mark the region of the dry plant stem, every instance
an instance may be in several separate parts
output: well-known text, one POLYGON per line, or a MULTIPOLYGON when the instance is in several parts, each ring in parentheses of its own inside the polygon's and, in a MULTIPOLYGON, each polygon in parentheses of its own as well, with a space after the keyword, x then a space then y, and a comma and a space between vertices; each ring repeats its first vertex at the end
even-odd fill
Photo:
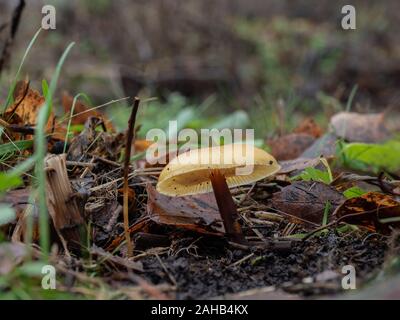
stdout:
POLYGON ((134 103, 130 117, 128 123, 128 129, 127 133, 125 154, 123 175, 123 179, 124 183, 123 188, 123 209, 124 227, 125 237, 127 244, 127 254, 130 258, 133 254, 133 246, 130 238, 129 227, 129 215, 128 198, 129 200, 128 191, 128 179, 129 169, 131 154, 132 143, 134 138, 134 132, 135 122, 140 100, 135 96, 134 103))
POLYGON ((1 53, 0 58, 0 72, 2 71, 5 65, 7 60, 9 57, 9 50, 15 37, 17 30, 19 26, 22 14, 22 12, 25 6, 25 0, 20 0, 19 3, 14 10, 12 17, 10 32, 9 36, 6 40, 1 53))
POLYGON ((47 208, 53 222, 54 227, 63 245, 66 252, 70 251, 77 254, 80 254, 80 246, 81 238, 79 228, 84 222, 81 216, 80 211, 75 199, 71 198, 72 190, 66 167, 66 155, 48 155, 45 160, 46 168, 47 208))
POLYGON ((246 241, 242 232, 238 219, 239 215, 235 204, 233 200, 224 176, 218 169, 213 169, 210 174, 210 178, 215 197, 227 235, 232 240, 239 243, 245 243, 246 241))

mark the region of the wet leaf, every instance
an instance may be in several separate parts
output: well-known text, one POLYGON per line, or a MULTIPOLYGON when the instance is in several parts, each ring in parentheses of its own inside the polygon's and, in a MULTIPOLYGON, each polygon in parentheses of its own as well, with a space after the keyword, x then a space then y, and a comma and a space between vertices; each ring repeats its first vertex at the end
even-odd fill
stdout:
POLYGON ((359 197, 355 197, 347 200, 336 210, 336 217, 342 221, 352 224, 358 225, 366 228, 373 232, 378 232, 384 234, 389 234, 393 228, 400 228, 400 203, 390 196, 375 192, 368 192, 359 197))
POLYGON ((308 222, 314 225, 321 225, 327 202, 329 202, 331 206, 329 212, 329 217, 338 206, 345 201, 344 196, 335 189, 335 188, 320 182, 308 181, 299 181, 285 187, 279 192, 275 193, 271 201, 273 206, 279 213, 290 217, 293 221, 298 223, 303 222, 308 222))
POLYGON ((147 188, 148 197, 147 210, 151 220, 160 224, 170 225, 202 233, 218 235, 222 235, 224 231, 217 205, 214 195, 211 193, 192 196, 180 197, 168 197, 157 192, 154 187, 149 184, 147 188))

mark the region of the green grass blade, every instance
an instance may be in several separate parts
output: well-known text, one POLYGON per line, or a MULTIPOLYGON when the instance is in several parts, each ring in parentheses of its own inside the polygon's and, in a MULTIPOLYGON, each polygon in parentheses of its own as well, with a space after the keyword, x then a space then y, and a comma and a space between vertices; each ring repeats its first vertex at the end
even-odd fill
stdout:
POLYGON ((61 70, 67 56, 74 44, 72 42, 65 50, 58 63, 50 84, 45 97, 45 102, 39 111, 39 113, 35 130, 35 144, 36 164, 35 169, 38 187, 39 213, 40 245, 45 256, 47 256, 49 251, 49 232, 48 217, 46 199, 46 177, 44 165, 44 159, 46 155, 47 148, 45 128, 51 112, 52 100, 54 95, 61 70))
POLYGON ((75 106, 78 98, 82 96, 84 98, 90 103, 90 99, 87 95, 83 93, 79 93, 74 97, 70 113, 68 122, 66 135, 64 144, 63 153, 66 153, 66 149, 69 135, 70 131, 71 123, 72 123, 72 119, 74 112, 75 106))
POLYGON ((33 143, 33 140, 18 140, 20 141, 11 142, 0 145, 0 156, 2 156, 6 154, 11 153, 18 151, 22 151, 32 147, 33 143))
POLYGON ((42 29, 41 27, 35 34, 29 44, 24 54, 21 62, 18 69, 15 77, 13 81, 9 90, 6 102, 3 109, 3 113, 6 110, 13 101, 13 95, 15 88, 17 82, 19 77, 24 63, 29 53, 39 34, 42 29))

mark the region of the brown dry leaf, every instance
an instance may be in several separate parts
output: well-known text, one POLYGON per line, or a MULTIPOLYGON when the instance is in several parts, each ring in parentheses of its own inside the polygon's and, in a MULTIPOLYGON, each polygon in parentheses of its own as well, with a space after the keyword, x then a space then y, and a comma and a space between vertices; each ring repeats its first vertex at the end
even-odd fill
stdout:
POLYGON ((389 130, 385 124, 385 113, 371 114, 362 114, 354 112, 340 112, 332 117, 330 121, 330 125, 333 132, 338 136, 350 142, 356 142, 375 143, 382 142, 390 138, 391 135, 389 130))
POLYGON ((394 200, 391 196, 375 192, 369 192, 364 195, 346 200, 336 211, 336 217, 341 220, 350 224, 354 224, 365 227, 374 232, 378 232, 384 234, 389 234, 393 228, 400 228, 400 203, 394 200))
MULTIPOLYGON (((15 123, 14 117, 17 117, 19 122, 18 124, 29 125, 34 125, 36 122, 36 120, 40 107, 44 104, 45 100, 43 96, 39 92, 28 87, 29 83, 26 81, 19 81, 17 84, 14 96, 14 102, 7 110, 3 118, 10 123, 15 123)), ((55 122, 55 118, 54 114, 51 114, 47 123, 46 129, 51 130, 55 122)))
POLYGON ((152 185, 148 184, 147 187, 148 200, 147 205, 147 211, 151 220, 159 224, 165 224, 187 229, 201 233, 217 235, 223 235, 224 231, 216 201, 214 195, 211 193, 192 196, 180 197, 170 197, 158 193, 152 185))
POLYGON ((138 139, 134 141, 134 147, 136 152, 142 152, 147 150, 147 149, 155 142, 142 139, 143 140, 138 139))
POLYGON ((274 194, 272 200, 272 207, 278 211, 281 214, 287 215, 293 219, 293 222, 308 222, 314 225, 321 225, 323 218, 324 211, 328 201, 330 204, 330 214, 332 214, 336 207, 345 201, 345 197, 333 187, 320 182, 310 181, 300 181, 283 188, 281 191, 274 194))
POLYGON ((301 133, 308 134, 316 138, 318 138, 322 135, 323 131, 322 130, 316 122, 311 118, 305 118, 293 131, 293 133, 301 133))
MULTIPOLYGON (((71 123, 74 125, 84 124, 88 119, 89 117, 93 117, 102 118, 105 124, 107 131, 113 132, 114 129, 111 121, 106 118, 104 114, 103 114, 97 110, 93 110, 85 104, 78 100, 77 100, 75 104, 74 111, 74 115, 71 119, 71 123)), ((62 100, 62 104, 64 109, 65 114, 70 114, 72 107, 74 98, 66 92, 63 92, 62 100)))
POLYGON ((278 160, 290 160, 298 158, 302 153, 305 150, 312 145, 315 140, 313 136, 303 133, 294 133, 282 136, 275 139, 272 139, 267 142, 271 149, 271 154, 278 160))

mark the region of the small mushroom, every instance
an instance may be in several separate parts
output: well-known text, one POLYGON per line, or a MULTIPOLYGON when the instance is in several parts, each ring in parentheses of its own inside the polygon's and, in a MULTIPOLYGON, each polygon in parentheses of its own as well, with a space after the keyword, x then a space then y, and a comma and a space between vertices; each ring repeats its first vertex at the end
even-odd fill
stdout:
POLYGON ((241 144, 230 144, 228 145, 206 148, 194 149, 181 154, 172 160, 165 166, 160 175, 157 186, 157 191, 168 196, 184 196, 205 193, 213 191, 215 196, 221 217, 228 237, 237 242, 246 242, 238 222, 238 214, 236 206, 232 198, 229 188, 249 184, 272 175, 279 171, 280 167, 275 158, 266 152, 251 145, 241 144))

